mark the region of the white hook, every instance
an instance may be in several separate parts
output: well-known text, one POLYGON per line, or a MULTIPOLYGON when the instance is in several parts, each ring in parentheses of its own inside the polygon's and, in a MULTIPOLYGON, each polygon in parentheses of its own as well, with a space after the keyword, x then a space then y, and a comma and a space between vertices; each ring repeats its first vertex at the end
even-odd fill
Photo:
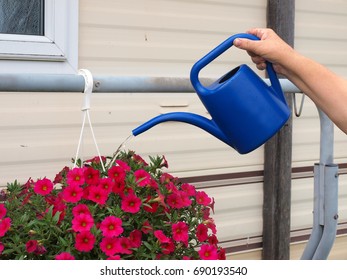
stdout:
POLYGON ((90 109, 90 104, 91 94, 93 90, 93 83, 94 85, 92 73, 89 70, 85 69, 80 69, 78 72, 78 74, 83 76, 85 81, 84 92, 85 93, 83 106, 82 107, 82 111, 84 111, 90 109))

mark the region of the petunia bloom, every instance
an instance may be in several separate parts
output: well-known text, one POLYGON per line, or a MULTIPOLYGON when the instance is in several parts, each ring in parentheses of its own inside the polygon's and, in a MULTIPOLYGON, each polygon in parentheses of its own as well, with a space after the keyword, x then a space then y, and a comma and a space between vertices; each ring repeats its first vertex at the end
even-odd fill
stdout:
POLYGON ((72 229, 76 232, 88 231, 92 228, 94 224, 94 220, 92 216, 88 214, 79 214, 81 215, 74 216, 74 218, 72 220, 72 229))
POLYGON ((35 193, 41 195, 45 196, 46 195, 50 193, 53 189, 53 184, 50 179, 45 178, 40 180, 39 180, 35 183, 34 190, 35 193))
POLYGON ((106 192, 101 188, 97 186, 93 186, 89 188, 89 192, 88 197, 89 200, 93 201, 98 204, 103 205, 105 204, 108 198, 108 193, 106 192))
POLYGON ((208 238, 208 230, 207 226, 206 226, 203 224, 199 224, 196 229, 196 236, 198 240, 198 241, 203 242, 208 238))
POLYGON ((85 231, 78 233, 76 236, 75 243, 75 247, 78 251, 87 252, 91 251, 93 249, 96 238, 95 237, 91 232, 87 231, 85 231))
POLYGON ((7 218, 2 219, 2 221, 0 218, 0 237, 3 237, 9 229, 11 225, 11 219, 7 217, 7 218))
POLYGON ((157 238, 160 243, 166 243, 170 242, 170 238, 166 236, 162 230, 155 230, 154 232, 154 236, 157 238))
POLYGON ((121 208, 124 212, 133 213, 135 213, 139 212, 141 205, 141 200, 134 194, 128 194, 130 195, 126 196, 122 199, 121 208))
POLYGON ((181 221, 174 224, 172 224, 172 228, 173 238, 175 241, 181 241, 185 243, 188 242, 188 237, 189 239, 188 233, 189 227, 187 223, 181 221))
POLYGON ((148 185, 150 185, 151 181, 151 175, 146 171, 142 169, 138 170, 137 170, 134 172, 135 180, 140 187, 144 187, 148 185))
POLYGON ((112 256, 117 253, 118 249, 117 240, 115 237, 104 237, 100 243, 100 248, 108 257, 112 256))
POLYGON ((0 205, 0 219, 1 219, 6 216, 7 211, 5 207, 1 202, 0 205))
POLYGON ((66 202, 75 203, 81 200, 81 199, 83 195, 83 188, 80 187, 76 185, 71 185, 63 189, 63 198, 66 202))
POLYGON ((211 198, 203 191, 199 191, 197 192, 196 193, 196 199, 197 203, 201 205, 208 206, 211 202, 211 198))
POLYGON ((217 260, 218 258, 218 252, 216 247, 212 245, 207 244, 203 244, 198 252, 199 255, 202 260, 217 260))
POLYGON ((120 218, 113 216, 108 216, 102 221, 100 225, 100 229, 105 237, 116 237, 120 235, 124 230, 122 226, 122 221, 120 218))
POLYGON ((84 168, 75 168, 71 170, 67 173, 67 184, 71 186, 72 185, 76 186, 80 186, 84 184, 85 182, 84 172, 84 168))
POLYGON ((55 256, 55 260, 75 260, 75 257, 69 253, 67 252, 63 252, 55 256))

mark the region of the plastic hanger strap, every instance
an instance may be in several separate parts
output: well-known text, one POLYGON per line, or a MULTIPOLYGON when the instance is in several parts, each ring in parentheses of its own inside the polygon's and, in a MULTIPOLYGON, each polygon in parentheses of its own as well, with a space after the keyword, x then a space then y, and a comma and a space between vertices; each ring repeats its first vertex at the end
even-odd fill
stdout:
POLYGON ((91 132, 92 136, 97 152, 101 164, 104 172, 105 172, 105 168, 104 165, 99 149, 96 139, 91 120, 89 112, 90 106, 91 95, 93 90, 93 77, 90 71, 86 69, 80 69, 78 73, 78 74, 83 76, 85 81, 84 94, 84 99, 82 108, 83 116, 83 120, 80 135, 77 149, 75 159, 74 168, 76 167, 77 161, 79 154, 80 149, 82 144, 86 119, 87 118, 91 132))

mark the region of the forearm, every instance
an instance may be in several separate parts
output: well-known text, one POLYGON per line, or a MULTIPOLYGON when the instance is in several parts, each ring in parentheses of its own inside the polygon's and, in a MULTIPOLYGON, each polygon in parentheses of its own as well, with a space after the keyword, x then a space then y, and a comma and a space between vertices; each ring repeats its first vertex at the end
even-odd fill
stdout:
POLYGON ((283 68, 283 74, 315 102, 318 107, 327 114, 332 121, 343 131, 347 134, 347 81, 341 77, 330 71, 330 70, 316 62, 297 53, 296 53, 282 64, 283 68))

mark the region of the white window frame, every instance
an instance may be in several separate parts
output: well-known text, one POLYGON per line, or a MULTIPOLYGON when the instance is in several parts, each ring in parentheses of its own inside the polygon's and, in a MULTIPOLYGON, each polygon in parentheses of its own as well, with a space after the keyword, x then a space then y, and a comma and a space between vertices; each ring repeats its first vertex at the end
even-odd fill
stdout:
POLYGON ((59 74, 76 73, 78 65, 78 0, 45 0, 44 23, 44 36, 8 34, 0 34, 0 73, 46 73, 59 74))

